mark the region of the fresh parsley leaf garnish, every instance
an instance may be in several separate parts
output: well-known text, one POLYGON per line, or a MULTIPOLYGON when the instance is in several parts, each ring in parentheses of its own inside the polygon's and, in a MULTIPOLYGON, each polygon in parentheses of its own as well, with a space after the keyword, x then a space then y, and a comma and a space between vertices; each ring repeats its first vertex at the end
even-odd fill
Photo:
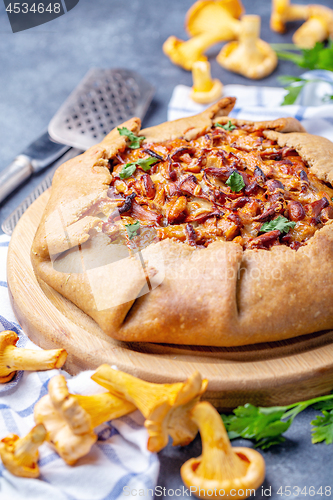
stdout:
POLYGON ((124 165, 119 175, 121 179, 125 179, 131 177, 129 176, 133 175, 136 170, 137 166, 139 166, 146 172, 150 169, 152 165, 159 161, 156 158, 150 157, 149 158, 139 159, 135 162, 131 162, 124 165))
POLYGON ((278 216, 277 218, 271 221, 267 222, 266 222, 261 226, 260 231, 261 232, 268 232, 276 230, 278 230, 282 233, 288 233, 290 229, 295 227, 296 223, 297 222, 290 221, 286 218, 282 216, 278 216))
POLYGON ((222 125, 218 123, 215 124, 215 128, 216 127, 222 128, 227 131, 231 131, 237 128, 236 127, 236 126, 232 124, 233 123, 229 120, 227 124, 226 125, 222 125))
POLYGON ((149 158, 140 159, 135 163, 138 165, 146 172, 150 170, 151 166, 158 162, 159 160, 153 157, 149 157, 149 158))
POLYGON ((243 178, 238 172, 234 171, 229 177, 226 182, 226 186, 227 184, 233 192, 238 192, 242 190, 245 186, 245 184, 243 178))
POLYGON ((126 163, 128 164, 124 165, 119 175, 121 179, 126 179, 130 177, 136 170, 136 164, 134 163, 126 163))
POLYGON ((280 406, 267 408, 246 404, 235 409, 232 415, 221 415, 223 421, 230 439, 242 438, 254 440, 256 446, 266 450, 273 445, 281 443, 285 440, 282 434, 288 430, 294 419, 297 415, 308 407, 314 405, 318 408, 323 410, 323 414, 311 422, 313 426, 312 433, 312 443, 324 441, 328 444, 333 443, 333 394, 285 406, 280 406), (325 411, 331 408, 331 411, 325 411))
MULTIPOLYGON (((295 46, 288 44, 272 44, 272 48, 276 51, 277 56, 282 59, 291 61, 300 67, 309 69, 310 70, 319 69, 333 71, 333 41, 330 41, 326 48, 323 43, 317 42, 313 48, 309 49, 299 49, 295 46), (291 49, 292 52, 285 50, 286 48, 291 49), (296 50, 299 53, 295 53, 296 50)), ((300 83, 296 85, 290 85, 285 88, 288 92, 284 99, 282 105, 293 104, 304 86, 309 81, 326 81, 320 78, 313 80, 309 80, 293 77, 279 77, 280 81, 284 81, 284 84, 289 83, 300 83)), ((333 95, 327 95, 323 100, 333 99, 333 95)))
POLYGON ((139 137, 137 136, 127 128, 125 127, 119 128, 118 126, 117 130, 121 136, 126 136, 130 141, 129 148, 133 149, 137 149, 141 146, 141 142, 146 138, 144 137, 139 137))
POLYGON ((131 240, 137 235, 140 228, 140 222, 138 221, 132 224, 125 224, 126 231, 129 239, 131 240))

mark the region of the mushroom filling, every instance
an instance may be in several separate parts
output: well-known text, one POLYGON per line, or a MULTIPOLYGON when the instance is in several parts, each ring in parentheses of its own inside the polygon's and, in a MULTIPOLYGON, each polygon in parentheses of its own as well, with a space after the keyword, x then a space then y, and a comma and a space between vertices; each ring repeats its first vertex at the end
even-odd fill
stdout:
MULTIPOLYGON (((234 126, 230 122, 223 126, 216 124, 212 129, 191 141, 180 139, 142 145, 137 149, 128 149, 110 160, 112 179, 108 195, 115 200, 122 220, 129 227, 153 227, 159 239, 170 238, 187 243, 195 247, 205 247, 217 240, 232 241, 250 249, 269 249, 273 246, 282 244, 296 250, 302 245, 333 216, 333 189, 316 178, 309 169, 307 164, 295 150, 287 147, 280 148, 277 143, 264 137, 263 132, 250 125, 234 126)), ((112 214, 103 230, 111 236, 112 214)))

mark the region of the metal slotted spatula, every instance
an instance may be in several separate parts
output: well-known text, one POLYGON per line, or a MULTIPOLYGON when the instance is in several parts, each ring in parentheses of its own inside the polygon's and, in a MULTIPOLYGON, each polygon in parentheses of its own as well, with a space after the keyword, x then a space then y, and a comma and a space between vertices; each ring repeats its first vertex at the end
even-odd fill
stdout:
MULTIPOLYGON (((11 235, 19 219, 31 204, 50 186, 54 172, 59 165, 99 142, 116 126, 134 116, 143 119, 154 94, 154 88, 137 73, 126 69, 104 69, 92 68, 64 103, 49 124, 48 132, 42 136, 46 158, 43 158, 43 167, 53 164, 52 169, 38 186, 2 224, 2 229, 6 234, 11 235), (64 156, 57 160, 68 148, 58 148, 56 158, 52 141, 72 147, 64 156), (54 152, 51 160, 50 149, 54 152), (47 154, 50 158, 49 163, 47 154)), ((33 159, 34 149, 37 157, 42 151, 37 151, 40 138, 29 146, 29 155, 25 152, 17 158, 24 158, 26 165, 26 177, 41 169, 33 167, 37 164, 33 159)), ((19 185, 19 175, 17 171, 17 183, 12 186, 12 190, 19 185)), ((7 175, 9 182, 11 177, 7 175)))
POLYGON ((154 93, 154 88, 138 74, 132 71, 123 69, 96 69, 90 70, 85 77, 61 107, 49 124, 48 131, 53 140, 80 149, 85 150, 102 140, 105 135, 114 127, 134 116, 138 116, 141 120, 145 115, 154 93))

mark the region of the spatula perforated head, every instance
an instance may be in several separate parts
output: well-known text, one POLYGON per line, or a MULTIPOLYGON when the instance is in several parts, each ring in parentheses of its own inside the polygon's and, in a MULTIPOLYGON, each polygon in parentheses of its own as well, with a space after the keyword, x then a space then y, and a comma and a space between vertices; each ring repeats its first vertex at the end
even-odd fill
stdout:
POLYGON ((100 69, 94 68, 89 71, 85 77, 64 103, 49 124, 49 134, 56 141, 77 148, 85 150, 102 140, 109 131, 118 125, 132 117, 136 116, 142 119, 146 112, 154 94, 154 88, 138 74, 133 71, 122 69, 100 69))

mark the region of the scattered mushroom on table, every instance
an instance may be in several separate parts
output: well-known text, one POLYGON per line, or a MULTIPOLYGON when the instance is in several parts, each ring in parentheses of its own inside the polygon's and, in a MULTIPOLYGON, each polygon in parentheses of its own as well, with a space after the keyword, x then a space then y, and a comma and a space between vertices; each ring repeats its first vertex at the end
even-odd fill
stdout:
POLYGON ((192 419, 199 428, 202 444, 202 453, 200 457, 191 459, 184 463, 181 469, 181 477, 187 488, 191 488, 191 492, 200 498, 232 498, 237 499, 249 497, 263 483, 265 476, 265 462, 260 453, 250 448, 240 447, 232 447, 221 417, 214 407, 209 402, 200 402, 195 405, 191 412, 192 419))
POLYGON ((25 437, 21 438, 15 434, 10 434, 0 441, 0 456, 4 466, 15 476, 33 478, 37 478, 40 473, 38 465, 38 448, 44 441, 46 437, 46 430, 43 424, 37 424, 25 437))
POLYGON ((77 396, 69 393, 65 377, 60 374, 51 379, 48 385, 49 394, 40 399, 34 407, 34 416, 36 423, 43 423, 47 431, 47 440, 56 450, 66 463, 72 465, 80 458, 86 455, 97 440, 97 435, 92 430, 102 423, 129 413, 136 409, 134 405, 109 393, 103 393, 90 396, 77 396))
POLYGON ((326 6, 314 4, 310 5, 291 4, 289 0, 272 0, 272 11, 270 25, 272 30, 280 33, 284 33, 286 29, 286 23, 290 21, 301 20, 306 21, 295 32, 293 36, 293 41, 298 47, 305 48, 312 48, 316 42, 320 42, 324 41, 328 38, 333 36, 333 10, 326 6))
POLYGON ((192 71, 193 85, 190 96, 192 100, 199 103, 206 104, 213 102, 221 97, 222 93, 223 85, 220 80, 211 78, 210 65, 208 61, 198 61, 193 64, 192 71))
POLYGON ((201 375, 195 371, 185 382, 170 384, 158 384, 146 382, 128 374, 114 369, 105 364, 98 368, 91 378, 117 396, 127 399, 138 408, 146 419, 145 424, 149 435, 148 444, 148 451, 158 452, 168 444, 168 436, 172 437, 174 445, 187 445, 194 439, 198 431, 197 426, 190 420, 189 413, 191 409, 205 391, 208 383, 207 379, 202 380, 201 375))
POLYGON ((32 350, 15 347, 19 339, 18 335, 13 331, 7 331, 9 330, 0 332, 0 383, 4 383, 12 380, 18 370, 37 371, 49 370, 62 367, 66 361, 67 355, 66 349, 42 350, 32 350))
POLYGON ((243 75, 252 79, 259 79, 269 75, 277 66, 278 60, 275 52, 271 49, 270 45, 259 38, 260 32, 260 25, 261 21, 260 16, 252 15, 247 15, 242 17, 240 34, 238 40, 230 42, 223 47, 217 57, 218 63, 226 69, 243 75))
POLYGON ((240 1, 236 0, 199 0, 190 8, 186 16, 185 26, 191 38, 187 41, 181 40, 174 36, 170 36, 163 45, 163 52, 170 58, 173 63, 178 65, 187 70, 191 70, 195 61, 206 61, 207 57, 204 54, 209 47, 219 42, 235 39, 238 36, 240 24, 238 20, 243 11, 243 7, 240 1))

